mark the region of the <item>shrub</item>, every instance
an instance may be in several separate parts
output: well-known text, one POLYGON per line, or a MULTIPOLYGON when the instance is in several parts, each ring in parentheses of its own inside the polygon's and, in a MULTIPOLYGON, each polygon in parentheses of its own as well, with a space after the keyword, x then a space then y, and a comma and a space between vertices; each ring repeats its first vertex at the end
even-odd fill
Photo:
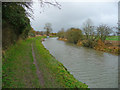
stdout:
POLYGON ((78 40, 82 40, 83 36, 82 31, 80 29, 70 28, 72 29, 68 29, 65 35, 66 39, 67 37, 68 42, 72 43, 77 44, 78 40))
POLYGON ((64 38, 65 37, 65 33, 64 30, 62 30, 58 32, 57 35, 59 38, 64 38))

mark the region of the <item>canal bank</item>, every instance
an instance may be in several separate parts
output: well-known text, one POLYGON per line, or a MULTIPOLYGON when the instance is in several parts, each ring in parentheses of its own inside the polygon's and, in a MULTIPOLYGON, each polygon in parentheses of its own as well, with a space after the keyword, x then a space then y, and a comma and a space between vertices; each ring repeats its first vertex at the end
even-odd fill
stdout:
MULTIPOLYGON (((101 40, 96 41, 98 42, 94 42, 97 43, 92 49, 99 51, 106 52, 107 53, 111 53, 111 54, 119 56, 120 54, 120 46, 119 48, 120 41, 110 41, 106 40, 104 44, 101 40), (116 45, 112 45, 111 43, 112 42, 116 45), (109 44, 110 44, 110 45, 109 46, 109 44)), ((82 40, 84 41, 78 41, 76 45, 79 46, 81 46, 91 48, 88 46, 84 46, 83 42, 84 43, 88 44, 86 43, 89 41, 86 40, 82 40)), ((65 38, 58 38, 58 40, 61 40, 67 42, 69 41, 65 38)))
POLYGON ((42 37, 36 37, 34 38, 30 38, 24 41, 20 41, 15 45, 14 45, 7 50, 3 56, 3 60, 2 58, 3 64, 2 66, 3 70, 3 77, 2 84, 3 88, 87 88, 88 86, 74 78, 73 75, 70 74, 64 66, 63 64, 58 61, 50 54, 48 50, 46 50, 41 42, 41 38, 44 38, 42 37), (39 78, 38 76, 38 73, 42 74, 41 75, 39 78), (40 77, 43 79, 41 81, 40 77), (36 67, 37 65, 37 69, 36 67))
POLYGON ((43 42, 44 47, 48 50, 49 50, 52 55, 60 62, 63 63, 63 64, 71 74, 73 74, 75 78, 81 81, 86 83, 90 88, 117 88, 118 86, 118 56, 103 52, 99 51, 89 48, 84 47, 80 47, 74 44, 69 43, 58 40, 56 39, 58 38, 48 38, 50 39, 45 39, 47 40, 43 42))

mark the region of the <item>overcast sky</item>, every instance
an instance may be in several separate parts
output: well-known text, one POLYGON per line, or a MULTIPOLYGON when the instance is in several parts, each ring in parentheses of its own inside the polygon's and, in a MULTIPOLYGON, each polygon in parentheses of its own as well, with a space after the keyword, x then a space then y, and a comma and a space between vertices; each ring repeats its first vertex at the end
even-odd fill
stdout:
POLYGON ((94 1, 94 0, 88 2, 88 0, 84 0, 84 3, 83 0, 68 1, 68 0, 65 2, 65 0, 64 1, 64 2, 60 2, 61 6, 61 9, 56 8, 58 7, 51 6, 47 6, 43 9, 42 7, 42 10, 38 2, 34 2, 33 7, 34 15, 34 19, 35 20, 31 19, 31 24, 34 29, 34 30, 39 31, 45 31, 44 29, 45 23, 51 23, 52 25, 53 32, 57 32, 63 28, 66 30, 69 28, 73 27, 78 28, 82 28, 83 21, 84 23, 88 18, 92 20, 95 26, 102 24, 106 24, 110 26, 117 26, 118 18, 118 0, 104 0, 104 2, 99 0, 94 1))

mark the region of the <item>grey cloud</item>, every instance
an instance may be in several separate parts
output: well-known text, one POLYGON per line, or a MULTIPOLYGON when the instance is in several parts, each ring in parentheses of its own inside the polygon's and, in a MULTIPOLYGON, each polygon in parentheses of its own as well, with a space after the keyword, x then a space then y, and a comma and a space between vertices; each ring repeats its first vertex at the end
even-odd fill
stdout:
POLYGON ((112 26, 117 26, 118 13, 117 2, 86 2, 61 2, 62 7, 61 8, 63 9, 59 10, 58 8, 54 7, 46 7, 44 10, 44 12, 40 13, 42 10, 39 6, 38 4, 34 4, 33 9, 34 7, 34 20, 31 19, 31 21, 32 27, 36 30, 40 30, 38 31, 44 30, 44 27, 45 23, 50 22, 52 24, 53 32, 57 32, 58 31, 62 28, 63 28, 67 29, 71 27, 81 28, 84 21, 89 18, 93 20, 94 25, 105 24, 112 26))

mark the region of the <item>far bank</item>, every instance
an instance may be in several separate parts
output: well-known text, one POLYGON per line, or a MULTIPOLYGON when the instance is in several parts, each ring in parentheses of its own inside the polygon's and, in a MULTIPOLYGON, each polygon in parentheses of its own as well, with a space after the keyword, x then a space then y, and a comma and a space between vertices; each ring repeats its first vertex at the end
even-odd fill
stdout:
MULTIPOLYGON (((120 46, 119 48, 120 41, 108 40, 107 40, 104 42, 103 42, 100 40, 99 39, 96 43, 95 41, 96 45, 91 49, 93 49, 104 52, 110 53, 116 55, 120 55, 120 46), (112 43, 113 43, 113 44, 112 45, 112 43), (114 44, 116 45, 113 45, 114 44)), ((77 46, 81 46, 91 48, 92 47, 87 46, 84 45, 87 44, 88 41, 86 40, 79 40, 76 44, 77 46)), ((69 41, 65 38, 58 38, 58 40, 61 40, 67 42, 69 41)))

